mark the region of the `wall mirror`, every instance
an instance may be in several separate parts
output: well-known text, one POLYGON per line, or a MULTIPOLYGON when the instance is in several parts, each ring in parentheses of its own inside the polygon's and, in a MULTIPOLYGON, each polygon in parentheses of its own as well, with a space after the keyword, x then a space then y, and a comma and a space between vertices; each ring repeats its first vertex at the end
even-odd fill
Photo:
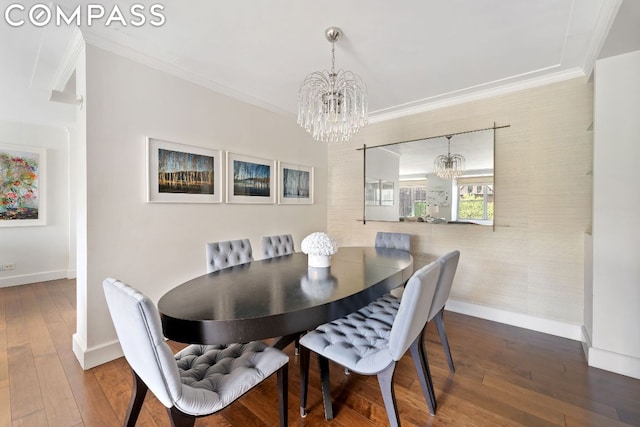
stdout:
POLYGON ((494 136, 496 127, 454 134, 364 148, 365 162, 364 188, 365 192, 364 221, 397 221, 440 224, 459 223, 470 223, 484 225, 493 225, 494 211, 494 136), (460 176, 446 176, 454 171, 456 166, 445 161, 451 159, 463 161, 463 167, 460 176), (442 156, 440 171, 436 171, 434 164, 438 156, 442 156))

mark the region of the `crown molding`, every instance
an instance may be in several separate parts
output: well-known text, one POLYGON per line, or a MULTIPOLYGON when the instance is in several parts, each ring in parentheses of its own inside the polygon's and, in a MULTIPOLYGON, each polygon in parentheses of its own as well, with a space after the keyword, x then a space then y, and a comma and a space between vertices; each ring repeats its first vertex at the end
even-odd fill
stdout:
POLYGON ((623 0, 608 0, 610 1, 605 1, 598 16, 596 24, 583 68, 587 77, 590 79, 597 59, 607 38, 607 36, 612 27, 623 0))
POLYGON ((414 102, 376 111, 369 113, 369 122, 374 123, 403 117, 438 109, 470 102, 494 97, 546 85, 580 77, 585 77, 584 70, 577 68, 573 68, 568 70, 558 72, 511 83, 500 83, 504 81, 491 82, 477 87, 473 87, 420 100, 414 102), (495 86, 487 88, 479 88, 483 86, 495 86), (464 92, 459 95, 453 95, 460 92, 464 92))
MULTIPOLYGON (((550 67, 492 82, 431 97, 369 113, 369 123, 375 123, 412 115, 428 111, 507 94, 571 79, 585 76, 583 69, 575 68, 554 73, 530 78, 515 82, 509 80, 519 79, 525 76, 544 72, 557 67, 556 65, 550 67)), ((174 64, 171 58, 166 55, 153 57, 125 45, 106 38, 86 28, 82 32, 85 43, 126 58, 154 69, 172 75, 233 99, 241 101, 284 117, 295 119, 295 114, 245 93, 232 89, 187 69, 174 64)))
POLYGON ((121 56, 154 69, 182 79, 215 92, 226 96, 252 105, 285 117, 295 117, 292 113, 252 96, 225 86, 204 77, 185 68, 175 65, 169 56, 163 55, 158 58, 151 56, 99 35, 89 30, 83 30, 84 38, 86 43, 93 46, 121 56))
POLYGON ((67 47, 55 78, 53 80, 51 85, 53 90, 63 90, 75 70, 79 56, 84 46, 84 39, 82 33, 79 29, 76 29, 67 47))

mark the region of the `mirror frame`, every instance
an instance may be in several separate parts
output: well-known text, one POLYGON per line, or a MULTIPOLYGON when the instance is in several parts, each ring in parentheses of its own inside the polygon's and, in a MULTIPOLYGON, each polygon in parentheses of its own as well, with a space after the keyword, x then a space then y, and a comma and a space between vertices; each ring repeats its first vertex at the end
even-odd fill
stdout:
MULTIPOLYGON (((510 127, 510 125, 505 125, 497 126, 495 122, 494 122, 492 127, 483 128, 464 131, 415 139, 395 142, 368 147, 366 144, 356 150, 363 150, 363 207, 362 205, 363 212, 362 221, 365 225, 367 221, 366 214, 366 208, 368 205, 366 198, 366 193, 368 184, 367 179, 367 151, 376 148, 386 147, 401 144, 414 142, 425 141, 446 137, 479 132, 493 130, 493 158, 494 180, 494 207, 495 205, 495 165, 496 156, 495 152, 496 144, 496 130, 510 127)), ((447 224, 459 224, 474 225, 473 223, 461 221, 459 222, 450 222, 447 224)), ((396 221, 374 220, 370 220, 368 221, 377 222, 394 222, 396 221)), ((494 232, 495 230, 495 216, 492 225, 494 232)))

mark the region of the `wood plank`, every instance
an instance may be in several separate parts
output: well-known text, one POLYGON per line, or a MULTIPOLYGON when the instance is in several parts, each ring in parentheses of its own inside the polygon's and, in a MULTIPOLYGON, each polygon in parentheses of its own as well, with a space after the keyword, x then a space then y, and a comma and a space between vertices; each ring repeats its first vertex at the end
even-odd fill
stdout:
POLYGON ((0 386, 0 427, 8 427, 12 425, 11 416, 12 413, 10 405, 10 391, 9 386, 7 380, 7 384, 0 386))
POLYGON ((44 405, 36 372, 34 359, 29 344, 13 346, 8 349, 8 358, 12 420, 17 420, 44 409, 44 405))
POLYGON ((5 305, 5 319, 7 322, 14 319, 23 317, 22 310, 22 305, 20 301, 20 287, 12 287, 8 288, 3 288, 3 297, 5 305))
MULTIPOLYGON (((119 420, 124 420, 128 406, 132 390, 131 384, 133 378, 125 376, 116 363, 108 363, 89 370, 95 377, 108 401, 117 416, 119 420)), ((143 409, 139 416, 137 425, 145 425, 154 426, 156 425, 145 405, 143 405, 143 409)), ((152 397, 149 392, 145 402, 152 397)))
POLYGON ((55 354, 56 350, 42 315, 33 291, 33 287, 21 287, 20 297, 23 308, 23 315, 26 321, 26 328, 29 335, 29 340, 33 356, 37 358, 44 355, 55 354))
POLYGON ((117 417, 104 394, 100 385, 94 376, 90 372, 86 372, 82 370, 74 354, 70 349, 65 352, 59 353, 60 359, 76 402, 85 425, 93 427, 109 427, 121 424, 121 420, 117 417))
POLYGON ((6 311, 5 304, 6 306, 7 297, 6 292, 7 294, 6 288, 0 288, 0 331, 2 331, 6 330, 6 311))
MULTIPOLYGON (((76 330, 76 317, 75 304, 71 303, 68 297, 65 293, 57 292, 50 292, 51 297, 59 312, 63 318, 69 330, 75 332, 76 330)), ((54 284, 49 284, 48 286, 54 287, 54 284)))
POLYGON ((14 427, 49 427, 44 409, 27 415, 15 420, 12 425, 14 427))
POLYGON ((53 354, 36 358, 35 363, 48 423, 53 426, 69 426, 81 423, 82 419, 63 369, 57 354, 53 354))
MULTIPOLYGON (((153 394, 150 390, 146 396, 143 405, 141 414, 138 421, 142 424, 162 426, 169 423, 169 419, 166 408, 153 394)), ((132 371, 125 358, 121 357, 113 361, 114 366, 120 371, 120 377, 124 381, 128 381, 129 390, 127 396, 128 399, 131 393, 132 375, 132 371)), ((124 417, 124 413, 118 416, 124 417)))
POLYGON ((54 322, 63 320, 60 313, 51 296, 50 290, 52 289, 52 286, 45 283, 38 283, 31 285, 33 292, 36 299, 36 303, 42 317, 46 323, 54 322))
POLYGON ((51 333, 64 372, 83 420, 87 426, 111 426, 120 424, 95 377, 90 373, 82 370, 72 350, 72 336, 61 316, 59 321, 50 323, 47 326, 51 333))
POLYGON ((7 331, 4 329, 0 331, 0 389, 9 387, 9 379, 8 356, 7 331))

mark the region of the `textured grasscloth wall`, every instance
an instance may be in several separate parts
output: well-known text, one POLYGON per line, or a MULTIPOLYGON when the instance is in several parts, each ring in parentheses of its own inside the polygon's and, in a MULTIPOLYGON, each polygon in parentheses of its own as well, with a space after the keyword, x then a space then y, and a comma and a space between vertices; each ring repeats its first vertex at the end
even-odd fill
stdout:
POLYGON ((372 244, 377 230, 412 233, 412 252, 426 254, 422 261, 458 248, 462 254, 451 297, 457 300, 536 317, 581 325, 583 318, 584 232, 590 230, 592 199, 592 135, 593 85, 580 78, 492 98, 449 107, 369 125, 348 144, 334 144, 329 147, 328 230, 342 245, 372 244), (355 149, 365 144, 371 146, 492 126, 495 121, 497 125, 511 125, 496 132, 495 164, 495 228, 472 225, 437 225, 418 223, 361 222, 363 199, 363 153, 355 149))

